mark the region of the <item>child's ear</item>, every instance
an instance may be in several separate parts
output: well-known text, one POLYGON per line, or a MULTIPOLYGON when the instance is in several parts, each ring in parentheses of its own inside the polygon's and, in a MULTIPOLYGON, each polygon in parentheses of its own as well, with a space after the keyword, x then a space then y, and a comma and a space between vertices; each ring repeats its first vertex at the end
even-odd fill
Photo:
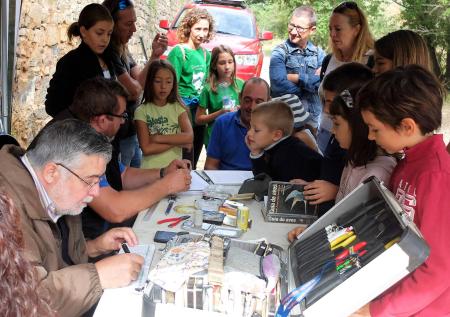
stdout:
POLYGON ((275 130, 273 132, 273 141, 277 141, 281 139, 283 136, 283 131, 279 129, 275 130))
POLYGON ((419 127, 416 123, 412 118, 405 118, 400 122, 400 126, 401 132, 402 132, 406 135, 404 136, 411 136, 415 134, 419 129, 419 127))

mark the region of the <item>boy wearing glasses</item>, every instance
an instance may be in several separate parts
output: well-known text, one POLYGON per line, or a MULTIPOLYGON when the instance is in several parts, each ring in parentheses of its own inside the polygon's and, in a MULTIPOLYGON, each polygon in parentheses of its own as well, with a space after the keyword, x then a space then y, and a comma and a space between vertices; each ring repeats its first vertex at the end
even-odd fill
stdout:
POLYGON ((309 41, 309 37, 316 31, 316 15, 314 10, 308 6, 300 6, 293 11, 288 27, 288 40, 274 48, 271 56, 269 72, 272 93, 272 97, 277 97, 289 93, 297 95, 305 108, 311 115, 311 122, 315 130, 318 126, 321 112, 321 103, 317 92, 320 82, 319 74, 323 59, 325 55, 324 51, 309 41))

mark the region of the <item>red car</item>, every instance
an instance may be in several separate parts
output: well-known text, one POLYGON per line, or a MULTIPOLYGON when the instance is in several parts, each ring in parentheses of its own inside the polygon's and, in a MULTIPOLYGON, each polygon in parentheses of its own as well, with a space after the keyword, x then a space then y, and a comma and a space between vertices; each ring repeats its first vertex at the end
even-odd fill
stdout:
POLYGON ((166 57, 172 48, 178 43, 176 36, 176 30, 186 13, 191 9, 195 7, 206 9, 213 17, 215 21, 215 28, 216 34, 212 41, 203 45, 206 49, 211 50, 216 46, 222 44, 230 46, 235 55, 237 67, 237 76, 242 79, 245 80, 255 76, 260 76, 263 61, 262 40, 271 40, 273 36, 272 32, 259 32, 254 14, 247 8, 242 0, 198 0, 191 3, 187 4, 180 10, 171 24, 166 20, 161 20, 159 26, 164 29, 168 30, 168 35, 169 46, 165 54, 166 57))

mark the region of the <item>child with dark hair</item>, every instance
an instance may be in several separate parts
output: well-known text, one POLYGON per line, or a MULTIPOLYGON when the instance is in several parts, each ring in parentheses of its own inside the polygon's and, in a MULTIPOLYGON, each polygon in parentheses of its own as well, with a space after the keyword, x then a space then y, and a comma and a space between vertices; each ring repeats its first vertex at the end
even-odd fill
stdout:
POLYGON ((272 179, 278 181, 289 181, 295 178, 301 178, 311 182, 319 176, 322 158, 320 154, 306 146, 303 142, 291 135, 293 130, 294 120, 293 113, 290 107, 285 102, 277 100, 258 104, 252 112, 250 127, 245 139, 246 143, 250 150, 250 157, 252 161, 253 173, 256 175, 263 172, 271 176, 272 179))
POLYGON ((450 315, 450 258, 448 244, 450 240, 450 196, 447 191, 450 186, 450 157, 445 148, 442 135, 433 132, 440 127, 444 93, 442 87, 433 74, 419 66, 411 65, 392 70, 381 75, 372 81, 359 92, 357 99, 365 122, 369 128, 369 139, 375 140, 378 145, 390 154, 404 151, 405 156, 393 171, 390 183, 390 188, 406 213, 417 226, 430 247, 430 257, 415 271, 358 311, 352 316, 446 316, 450 315))
POLYGON ((192 149, 193 133, 188 114, 178 95, 177 82, 175 71, 169 62, 162 60, 155 60, 150 65, 147 75, 142 104, 135 111, 135 121, 139 143, 143 153, 142 168, 162 168, 166 166, 175 159, 182 159, 182 148, 192 149))
POLYGON ((82 82, 88 79, 96 77, 103 77, 109 79, 115 79, 116 77, 109 52, 106 49, 110 41, 111 35, 113 31, 114 23, 110 13, 102 4, 92 3, 83 8, 79 16, 78 21, 71 24, 68 29, 67 34, 70 40, 74 37, 80 37, 81 41, 78 47, 64 55, 57 63, 55 72, 50 81, 46 96, 45 105, 46 112, 53 117, 62 111, 68 108, 72 103, 76 90, 82 82))
POLYGON ((371 176, 375 176, 382 181, 387 184, 389 181, 391 173, 396 164, 396 160, 391 156, 386 155, 377 145, 374 141, 367 138, 368 132, 368 128, 363 120, 359 109, 353 100, 359 89, 359 87, 348 90, 346 89, 334 98, 330 106, 330 113, 332 117, 333 125, 332 132, 341 148, 347 150, 346 159, 347 163, 343 171, 340 182, 338 192, 335 199, 335 203, 339 202, 363 181, 371 176))
MULTIPOLYGON (((324 153, 324 157, 320 177, 315 181, 305 186, 305 198, 309 200, 311 204, 318 204, 334 200, 339 186, 343 169, 345 165, 345 159, 346 151, 340 147, 336 140, 333 136, 329 141, 324 153)), ((371 80, 374 76, 371 70, 367 67, 358 63, 348 63, 337 68, 329 73, 325 78, 323 82, 324 104, 323 113, 329 116, 330 112, 330 106, 333 99, 346 89, 352 91, 356 91, 366 83, 371 80)))

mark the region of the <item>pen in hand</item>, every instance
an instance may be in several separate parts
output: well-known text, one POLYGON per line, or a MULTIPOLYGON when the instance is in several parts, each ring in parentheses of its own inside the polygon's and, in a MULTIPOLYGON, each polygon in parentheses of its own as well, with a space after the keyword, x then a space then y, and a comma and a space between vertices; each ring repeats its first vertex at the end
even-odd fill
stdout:
POLYGON ((130 251, 126 243, 125 242, 121 244, 122 248, 125 253, 130 253, 130 251))

